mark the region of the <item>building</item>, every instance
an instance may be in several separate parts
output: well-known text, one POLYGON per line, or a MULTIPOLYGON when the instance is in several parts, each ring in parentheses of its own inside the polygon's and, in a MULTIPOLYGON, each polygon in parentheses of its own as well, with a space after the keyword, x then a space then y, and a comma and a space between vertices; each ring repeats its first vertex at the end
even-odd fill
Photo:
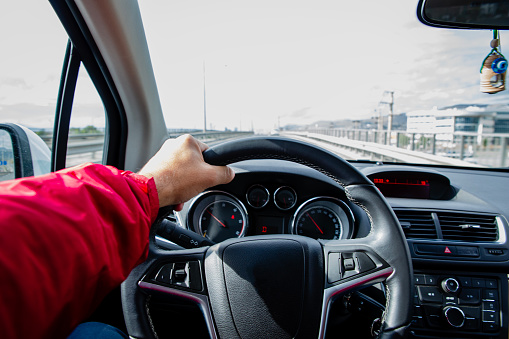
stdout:
POLYGON ((436 134, 451 134, 457 132, 472 132, 480 134, 491 133, 509 133, 509 105, 456 105, 440 109, 434 108, 430 110, 420 110, 407 113, 407 133, 436 134))

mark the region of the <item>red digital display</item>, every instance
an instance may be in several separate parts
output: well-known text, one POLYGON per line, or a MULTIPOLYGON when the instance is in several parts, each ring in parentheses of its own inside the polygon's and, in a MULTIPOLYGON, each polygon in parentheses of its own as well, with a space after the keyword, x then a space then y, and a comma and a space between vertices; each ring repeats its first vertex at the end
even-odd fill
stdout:
POLYGON ((404 179, 394 178, 390 179, 386 178, 374 178, 373 181, 376 184, 400 185, 413 186, 428 186, 429 188, 429 181, 427 180, 411 179, 406 178, 404 179))
POLYGON ((384 196, 389 197, 409 198, 424 199, 430 199, 430 185, 429 180, 421 178, 403 177, 377 177, 372 179, 375 185, 381 192, 384 196))
POLYGON ((284 219, 282 218, 261 216, 257 218, 255 222, 257 223, 256 231, 256 235, 278 234, 282 234, 283 232, 284 219))

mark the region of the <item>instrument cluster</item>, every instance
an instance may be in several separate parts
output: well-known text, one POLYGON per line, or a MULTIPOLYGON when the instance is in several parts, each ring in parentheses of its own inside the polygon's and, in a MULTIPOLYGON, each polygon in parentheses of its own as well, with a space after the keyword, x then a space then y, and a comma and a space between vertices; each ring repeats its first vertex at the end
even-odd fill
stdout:
POLYGON ((298 197, 297 190, 292 187, 284 185, 268 188, 261 184, 253 184, 240 194, 233 194, 224 190, 213 190, 204 192, 195 198, 190 205, 187 217, 187 227, 216 243, 227 239, 252 235, 281 234, 293 234, 305 236, 317 239, 343 239, 350 238, 353 232, 355 219, 354 214, 348 205, 342 200, 336 197, 325 195, 310 196, 304 192, 303 197, 298 197))

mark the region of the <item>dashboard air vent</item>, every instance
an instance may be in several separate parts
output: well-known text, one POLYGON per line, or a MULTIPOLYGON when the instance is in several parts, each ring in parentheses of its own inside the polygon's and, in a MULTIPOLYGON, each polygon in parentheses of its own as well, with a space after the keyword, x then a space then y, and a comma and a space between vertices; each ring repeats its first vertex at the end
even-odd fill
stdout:
POLYGON ((495 215, 490 215, 459 213, 449 213, 439 212, 437 215, 441 227, 444 240, 458 240, 471 242, 482 241, 496 241, 498 238, 498 229, 495 215))
POLYGON ((431 212, 427 211, 401 210, 395 210, 395 213, 399 220, 405 234, 406 238, 417 238, 436 239, 437 235, 435 225, 432 216, 431 212))

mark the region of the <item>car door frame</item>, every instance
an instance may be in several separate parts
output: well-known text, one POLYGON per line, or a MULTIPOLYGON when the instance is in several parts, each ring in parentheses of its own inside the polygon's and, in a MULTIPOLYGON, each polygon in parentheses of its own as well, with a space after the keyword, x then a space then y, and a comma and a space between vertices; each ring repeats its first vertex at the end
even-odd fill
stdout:
POLYGON ((103 103, 106 116, 106 124, 103 157, 103 163, 124 169, 125 163, 125 154, 127 139, 127 119, 123 104, 110 73, 81 15, 74 2, 63 0, 49 0, 69 37, 69 41, 63 66, 58 97, 53 136, 52 161, 52 171, 58 170, 65 167, 65 162, 70 120, 74 95, 80 64, 84 65, 103 103))

